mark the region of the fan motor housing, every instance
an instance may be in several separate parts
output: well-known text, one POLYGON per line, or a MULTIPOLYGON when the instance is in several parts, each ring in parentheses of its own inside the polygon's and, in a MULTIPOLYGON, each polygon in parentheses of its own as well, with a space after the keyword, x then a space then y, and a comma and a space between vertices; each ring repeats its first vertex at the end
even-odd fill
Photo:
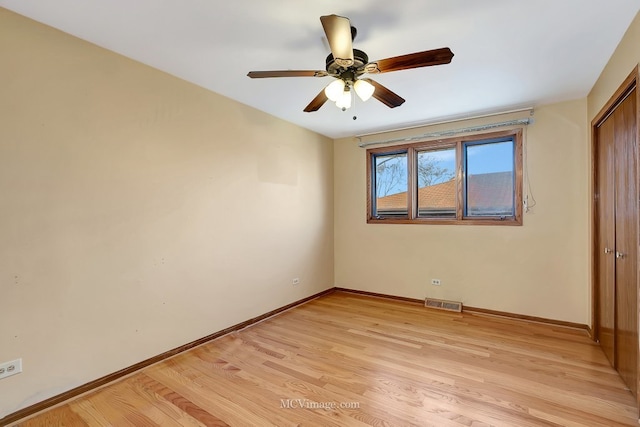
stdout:
POLYGON ((354 61, 353 65, 347 69, 345 69, 336 63, 334 58, 332 54, 329 54, 326 59, 326 71, 331 75, 341 75, 343 72, 348 70, 353 72, 355 74, 362 74, 356 72, 357 69, 362 67, 369 62, 367 53, 357 49, 353 49, 354 61))

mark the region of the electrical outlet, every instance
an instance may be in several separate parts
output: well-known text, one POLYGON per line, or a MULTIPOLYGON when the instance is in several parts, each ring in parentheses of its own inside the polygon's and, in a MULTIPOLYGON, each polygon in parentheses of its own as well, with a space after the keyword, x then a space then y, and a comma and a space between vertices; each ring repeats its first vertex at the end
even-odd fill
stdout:
POLYGON ((435 286, 440 286, 441 284, 441 280, 439 279, 431 279, 431 284, 435 286))
POLYGON ((294 286, 298 286, 300 283, 300 279, 298 278, 294 278, 292 281, 292 285, 294 286))
POLYGON ((12 361, 6 362, 0 364, 0 380, 5 378, 22 372, 22 359, 17 359, 12 361))

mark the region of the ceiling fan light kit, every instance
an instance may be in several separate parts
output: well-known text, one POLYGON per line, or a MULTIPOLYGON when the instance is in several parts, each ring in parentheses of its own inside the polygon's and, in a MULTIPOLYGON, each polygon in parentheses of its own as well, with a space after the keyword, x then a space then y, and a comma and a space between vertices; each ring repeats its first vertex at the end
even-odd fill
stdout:
POLYGON ((364 80, 357 80, 354 84, 354 89, 359 98, 364 102, 371 98, 375 91, 375 86, 364 80))
POLYGON ((335 80, 326 87, 324 91, 328 99, 333 102, 337 102, 343 94, 345 86, 345 81, 338 79, 335 80))
POLYGON ((340 96, 338 100, 336 100, 336 106, 344 111, 352 106, 352 101, 350 88, 349 86, 345 86, 345 88, 343 92, 340 96))
POLYGON ((394 57, 376 61, 369 62, 368 55, 364 52, 353 48, 352 43, 357 33, 356 28, 352 27, 348 18, 335 15, 327 15, 320 18, 325 33, 332 53, 326 58, 326 71, 316 70, 251 71, 247 74, 251 78, 296 77, 323 77, 330 76, 336 79, 324 88, 303 111, 308 112, 318 111, 328 100, 336 103, 336 106, 344 111, 352 106, 352 87, 358 97, 364 102, 373 97, 391 108, 397 107, 406 102, 403 98, 382 85, 368 78, 360 77, 364 74, 374 74, 450 63, 454 55, 449 48, 443 48, 394 57))

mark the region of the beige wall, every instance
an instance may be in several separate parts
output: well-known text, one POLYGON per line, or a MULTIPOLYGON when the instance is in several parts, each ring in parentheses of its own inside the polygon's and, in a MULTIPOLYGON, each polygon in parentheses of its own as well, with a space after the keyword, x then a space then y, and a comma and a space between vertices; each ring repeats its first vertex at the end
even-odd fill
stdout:
MULTIPOLYGON (((588 141, 586 103, 586 99, 535 108, 534 123, 526 128, 525 139, 528 155, 528 170, 532 188, 537 204, 529 213, 524 214, 524 225, 520 227, 431 225, 390 225, 366 223, 366 151, 353 139, 336 140, 334 144, 335 197, 335 263, 336 286, 415 298, 434 297, 461 301, 470 306, 586 324, 590 323, 588 269, 588 204, 587 179, 589 172, 589 161, 585 147, 588 141), (431 278, 439 278, 442 282, 440 288, 430 285, 431 278)), ((482 122, 500 121, 499 117, 449 124, 454 129, 482 122)), ((425 133, 429 128, 413 130, 414 134, 425 133)))
POLYGON ((13 14, 0 8, 0 311, 0 362, 22 357, 25 372, 0 381, 0 417, 34 403, 173 348, 333 286, 333 146, 330 140, 155 70, 13 14), (298 288, 290 285, 293 277, 302 279, 298 288))
POLYGON ((640 62, 640 12, 635 18, 627 30, 625 35, 614 53, 588 96, 588 115, 589 121, 593 120, 606 103, 613 95, 623 82, 640 62))

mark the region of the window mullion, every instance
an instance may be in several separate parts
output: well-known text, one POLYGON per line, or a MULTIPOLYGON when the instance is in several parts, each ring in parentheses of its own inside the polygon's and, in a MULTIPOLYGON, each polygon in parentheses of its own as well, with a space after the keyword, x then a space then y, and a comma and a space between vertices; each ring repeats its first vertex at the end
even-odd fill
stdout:
POLYGON ((464 195, 463 191, 464 187, 464 180, 465 178, 464 163, 462 145, 462 141, 458 140, 456 143, 456 158, 457 162, 456 181, 456 189, 457 193, 456 202, 456 220, 463 220, 464 204, 464 195))
POLYGON ((407 193, 408 199, 408 217, 412 220, 417 218, 417 183, 416 150, 412 147, 408 148, 407 156, 408 168, 407 166, 408 178, 408 189, 407 193))

